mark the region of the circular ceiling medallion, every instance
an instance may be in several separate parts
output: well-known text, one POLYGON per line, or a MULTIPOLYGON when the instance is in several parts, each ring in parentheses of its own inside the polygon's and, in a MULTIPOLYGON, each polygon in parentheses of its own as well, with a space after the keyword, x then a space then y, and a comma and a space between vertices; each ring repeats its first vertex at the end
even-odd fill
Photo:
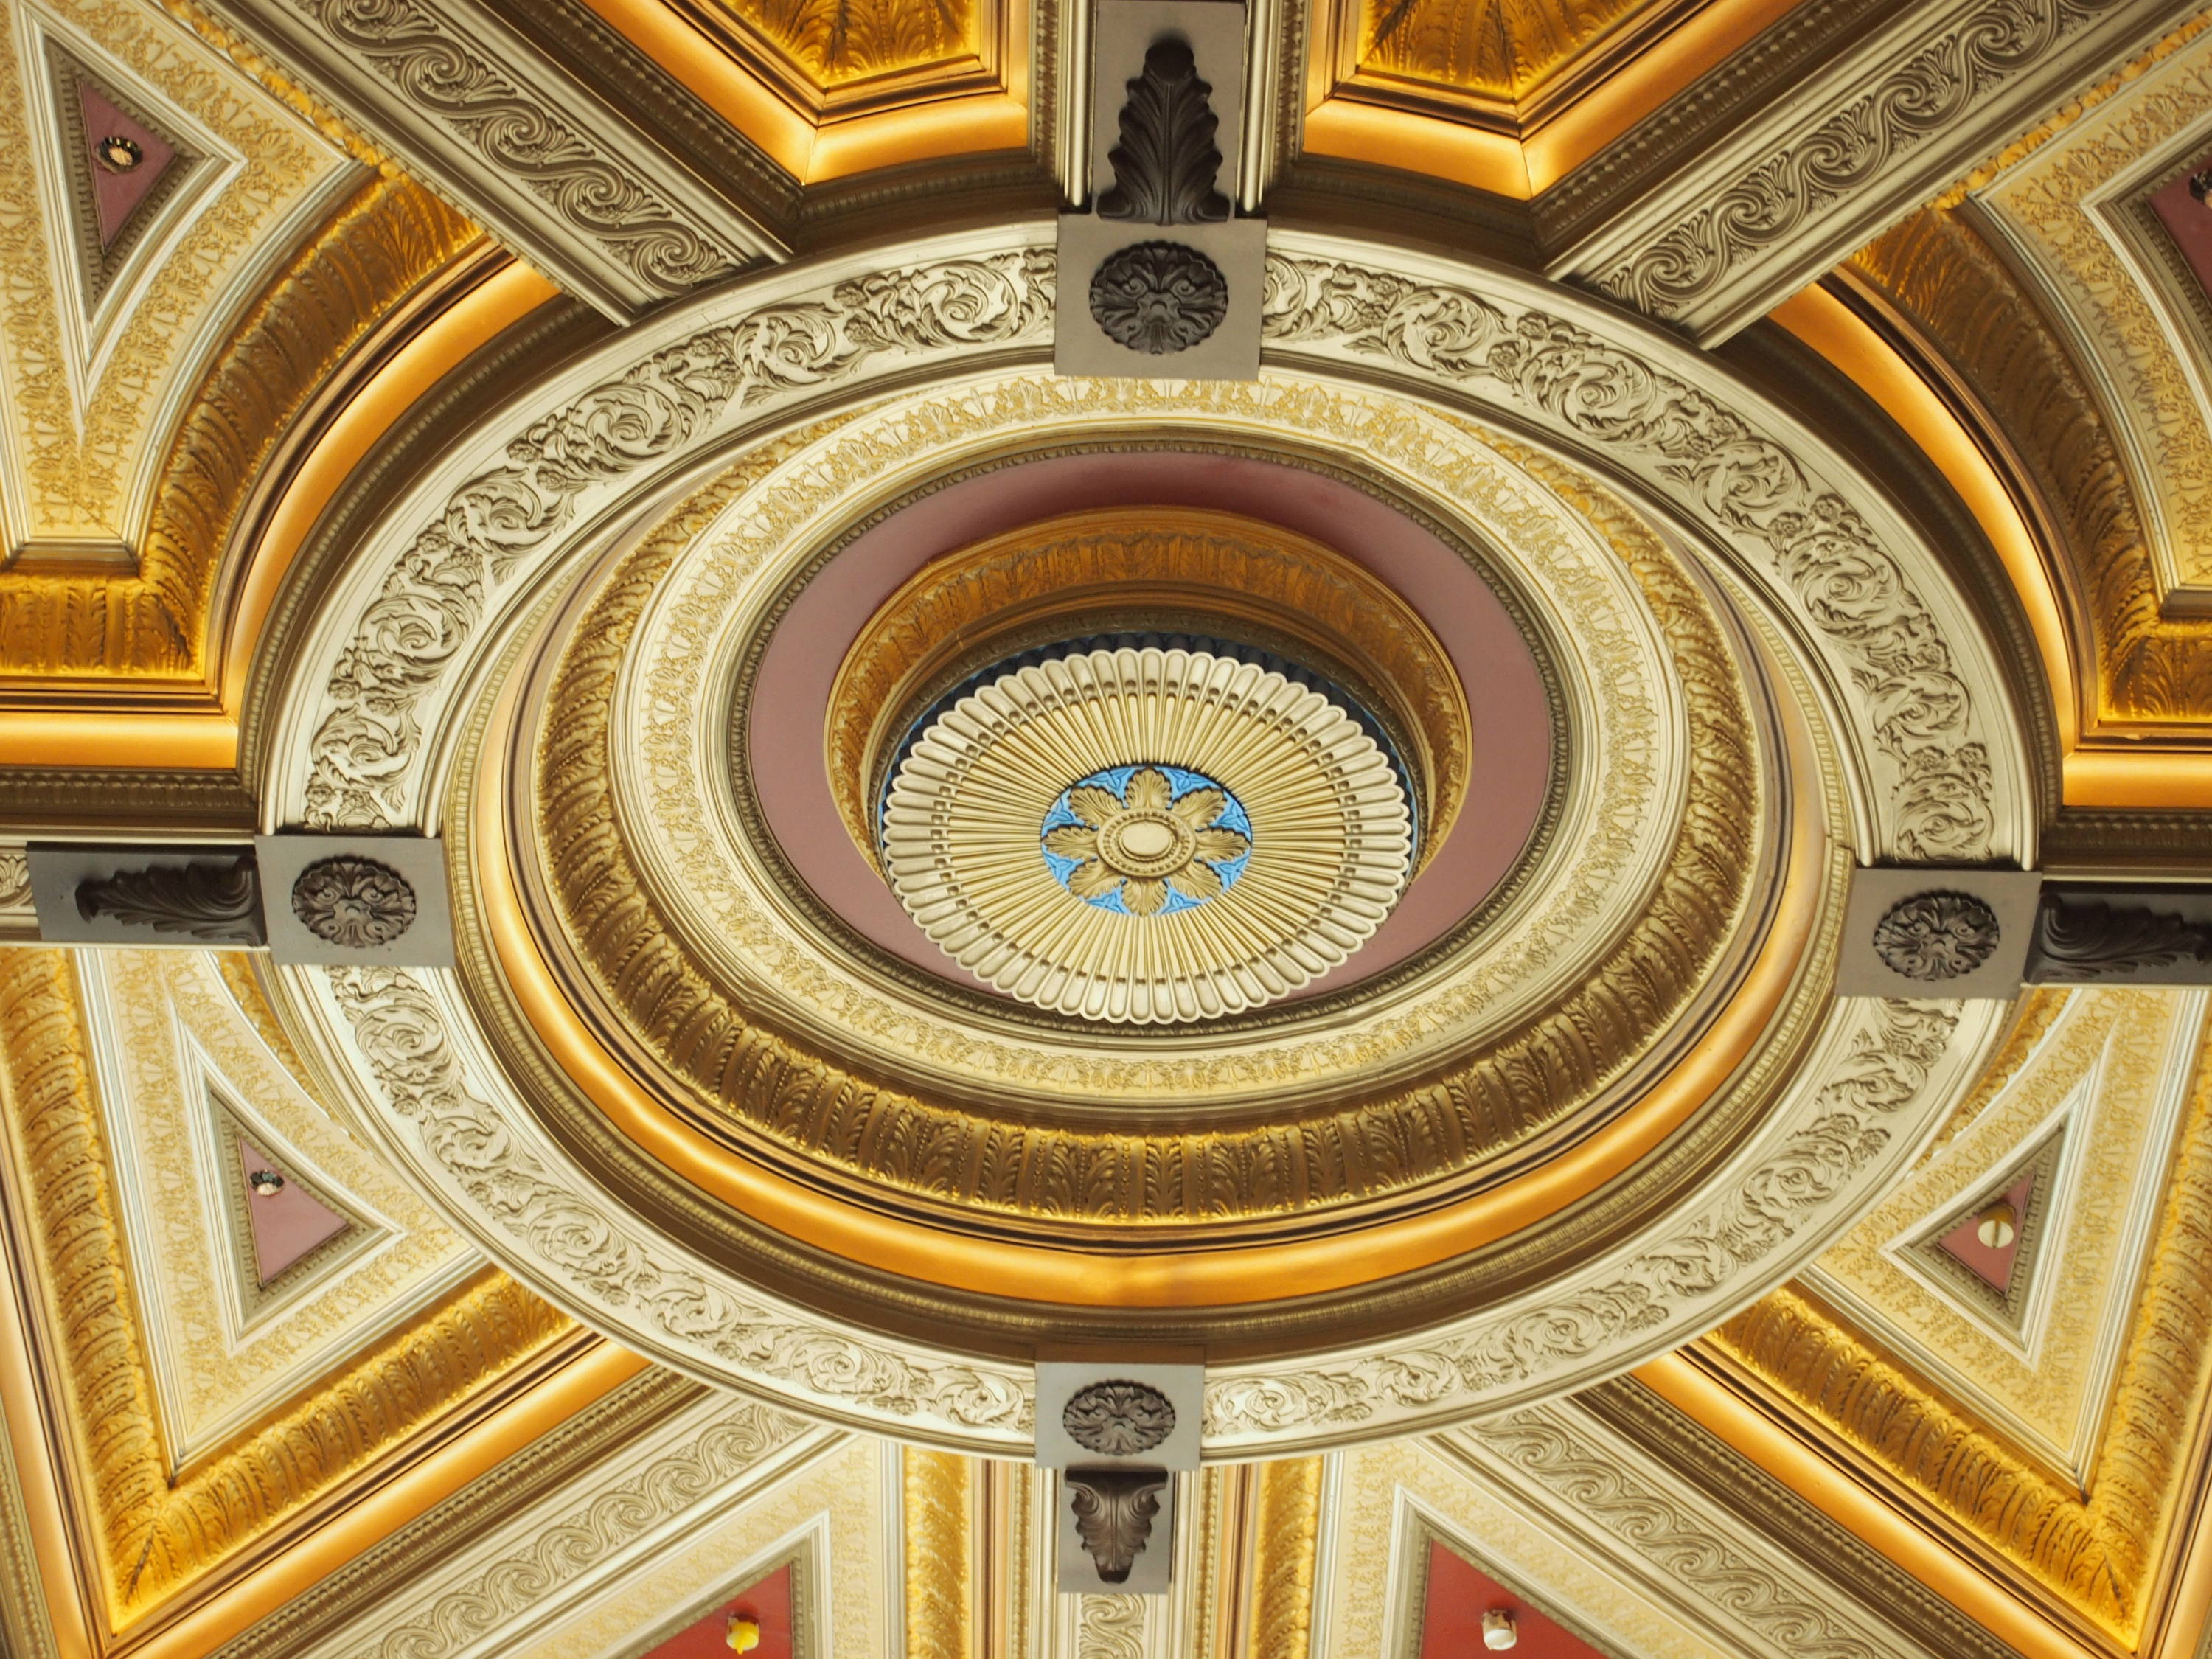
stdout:
POLYGON ((939 948, 997 990, 1060 1013, 1114 1023, 1161 1024, 1240 1012, 1283 997, 1345 959, 1385 921, 1413 872, 1413 806, 1389 757, 1350 711, 1274 670, 1198 649, 1077 650, 993 678, 927 724, 893 775, 883 821, 884 868, 902 906, 939 948))

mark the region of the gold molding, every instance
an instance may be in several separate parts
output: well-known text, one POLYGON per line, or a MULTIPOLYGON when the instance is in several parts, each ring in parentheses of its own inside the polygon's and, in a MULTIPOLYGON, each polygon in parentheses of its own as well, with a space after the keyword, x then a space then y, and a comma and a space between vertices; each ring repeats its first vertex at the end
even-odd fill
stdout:
POLYGON ((1232 1650, 1239 1654, 1295 1656, 1309 1653, 1310 1646, 1323 1464, 1320 1458, 1271 1462, 1259 1467, 1253 1516, 1252 1571, 1249 1640, 1232 1650))
POLYGON ((2092 1621, 2124 1646, 2132 1647, 2145 1625, 2203 1435, 2208 1389, 2212 1389, 2212 1070, 2201 1064, 2174 1157, 2172 1182, 2086 1497, 1996 1436, 1799 1287, 1784 1287, 1726 1323, 1705 1342, 1802 1418, 1929 1505, 1987 1554, 2092 1621))
POLYGON ((226 556, 235 552, 234 534, 258 475, 299 414, 367 335, 422 281, 458 257, 480 233, 425 191, 401 179, 376 176, 350 198, 264 287, 230 334, 171 441, 135 574, 0 569, 0 599, 9 620, 0 637, 0 699, 20 708, 87 695, 86 680, 167 681, 197 703, 213 703, 218 595, 226 556))
POLYGON ((110 1630, 124 1630, 494 1381, 573 1331, 571 1322, 492 1268, 476 1274, 441 1304, 377 1341, 339 1372, 171 1480, 126 1273, 72 968, 64 952, 27 948, 0 953, 0 1095, 4 1095, 15 1184, 24 1197, 25 1250, 46 1299, 43 1318, 54 1333, 58 1376, 51 1379, 86 1488, 83 1518, 93 1536, 89 1557, 110 1630))
MULTIPOLYGON (((684 501, 610 574, 563 642, 537 732, 536 823, 519 826, 557 914, 549 920, 575 954, 587 995, 725 1137, 734 1128, 786 1166, 795 1152, 812 1167, 799 1178, 856 1187, 864 1201, 964 1216, 974 1205, 1065 1243, 1077 1229, 1118 1237, 1138 1227, 1161 1249, 1194 1224, 1216 1243, 1224 1219, 1297 1221, 1325 1209, 1376 1203, 1439 1176, 1466 1172, 1516 1133, 1560 1122, 1627 1062, 1626 1052, 1597 1056, 1579 1034, 1660 1030, 1694 993, 1747 897, 1760 812, 1749 709, 1711 613, 1656 538, 1624 508, 1602 510, 1595 526, 1632 571, 1668 641, 1689 714, 1689 800, 1668 863, 1645 911, 1601 966, 1534 1021, 1431 1076, 1330 1103, 1298 1123, 1294 1141, 1279 1122, 1164 1133, 1024 1123, 1018 1139, 968 1105, 879 1085, 743 1012, 666 918, 639 870, 617 811, 610 757, 616 672, 645 599, 734 487, 725 479, 684 501), (1161 1158, 1191 1178, 1161 1183, 1161 1158)), ((1559 467, 1542 472, 1552 488, 1577 488, 1584 503, 1611 499, 1559 467)), ((487 821, 477 855, 483 860, 506 837, 487 821)), ((1191 1294, 1161 1283, 1149 1294, 1191 1294)), ((492 906, 495 938, 508 929, 492 906)))
POLYGON ((850 645, 830 690, 825 755, 839 811, 858 848, 880 870, 873 819, 890 756, 915 719, 955 684, 1030 645, 1132 628, 1204 633, 1228 622, 1257 635, 1242 642, 1273 648, 1279 641, 1375 711, 1412 764, 1425 813, 1420 838, 1425 856, 1448 836, 1465 796, 1472 744, 1469 712, 1457 672, 1426 623, 1388 586, 1340 554, 1310 538, 1237 514, 1178 507, 1168 530, 1155 508, 1096 509, 1028 526, 932 561, 883 603, 850 645))
POLYGON ((970 1559, 974 1522, 970 1472, 976 1461, 964 1455, 908 1447, 901 1449, 905 1580, 905 1653, 908 1659, 972 1659, 970 1633, 977 1628, 970 1559))
POLYGON ((2168 616, 2144 523, 2115 441, 2079 368, 2033 295, 1960 210, 1937 208, 1912 216, 1853 257, 1849 270, 1907 319, 1970 392, 2005 445, 2003 459, 2025 475, 2018 491, 2043 509, 2047 564, 2061 585, 2064 606, 2087 634, 2078 717, 2086 739, 2115 725, 2172 739, 2175 726, 2212 716, 2212 620, 2168 616))
POLYGON ((1317 9, 1301 148, 1313 153, 1406 169, 1522 202, 1537 198, 1786 15, 1796 0, 1335 0, 1317 9), (1516 66, 1492 74, 1458 71, 1434 48, 1397 56, 1376 51, 1374 22, 1403 10, 1416 27, 1424 14, 1475 15, 1494 25, 1502 44, 1495 58, 1516 66))
MULTIPOLYGON (((963 51, 828 85, 775 37, 793 34, 788 24, 764 28, 715 0, 585 0, 599 18, 648 55, 801 185, 818 184, 881 167, 981 152, 1026 149, 1031 143, 1030 70, 1012 37, 1015 9, 1006 0, 957 0, 968 18, 960 29, 969 43, 963 51)), ((782 13, 786 19, 817 18, 830 9, 817 0, 793 0, 782 13)), ((880 14, 887 19, 899 15, 894 3, 880 14)))

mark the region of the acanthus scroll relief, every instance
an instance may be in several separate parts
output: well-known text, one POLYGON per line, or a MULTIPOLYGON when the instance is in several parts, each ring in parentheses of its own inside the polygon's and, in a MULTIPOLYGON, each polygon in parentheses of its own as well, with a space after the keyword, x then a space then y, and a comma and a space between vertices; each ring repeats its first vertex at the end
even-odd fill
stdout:
POLYGON ((1906 862, 1973 863, 1988 858, 1996 820, 1990 762, 1985 745, 1973 738, 1972 702, 1933 615, 1864 519, 1841 495, 1819 483, 1792 453, 1705 393, 1636 355, 1565 319, 1531 309, 1515 315, 1466 289, 1431 284, 1345 262, 1270 254, 1264 306, 1264 337, 1272 345, 1311 342, 1389 362, 1437 380, 1485 382, 1610 454, 1632 456, 1652 466, 1728 529, 1765 546, 1773 568, 1814 626, 1845 659, 1871 711, 1874 743, 1894 767, 1895 854, 1906 862))
POLYGON ((434 7, 408 0, 294 0, 349 57, 373 66, 412 104, 437 116, 501 176, 519 179, 562 221, 617 257, 649 290, 670 296, 735 273, 746 261, 742 252, 714 244, 640 175, 579 131, 562 112, 534 96, 477 51, 434 7))
POLYGON ((1873 184, 1928 138, 1956 128, 1966 111, 2046 60, 2080 30, 2114 9, 2119 0, 1988 0, 1884 73, 1872 87, 1749 170, 1704 194, 1681 221, 1594 280, 1599 289, 1658 318, 1681 318, 1720 290, 1746 266, 1803 231, 1824 210, 1873 184))
POLYGON ((1917 1099, 1960 1024, 1957 1003, 1870 1000, 1840 1071, 1820 1090, 1815 1105, 1776 1152, 1729 1192, 1626 1261, 1603 1280, 1577 1290, 1565 1300, 1473 1323, 1421 1346, 1392 1347, 1350 1362, 1210 1376, 1206 1396, 1208 1448, 1265 1443, 1343 1425, 1412 1419, 1446 1407, 1453 1399, 1490 1395, 1585 1361, 1627 1334, 1682 1320, 1698 1301, 1727 1286, 1796 1237, 1816 1211, 1835 1200, 1883 1152, 1892 1136, 1882 1121, 1917 1099))
POLYGON ((614 1308, 678 1348, 703 1353, 727 1370, 817 1403, 890 1424, 963 1431, 1012 1443, 1029 1437, 1033 1395, 1012 1371, 995 1372, 866 1342, 802 1314, 736 1297, 598 1204, 588 1192, 561 1181, 467 1083, 437 1003, 417 977, 397 968, 331 969, 330 990, 369 1070, 423 1156, 438 1164, 478 1216, 501 1230, 526 1255, 602 1308, 614 1308))
POLYGON ((890 270, 838 284, 824 297, 769 306, 677 342, 536 422, 506 447, 506 463, 463 483, 392 566, 334 666, 327 692, 332 706, 314 733, 303 819, 310 828, 387 828, 401 805, 404 777, 422 739, 416 707, 449 667, 465 656, 493 589, 521 560, 543 550, 571 522, 579 498, 587 488, 622 477, 678 453, 726 409, 838 382, 877 352, 917 352, 1014 340, 1049 330, 1053 295, 1051 254, 1028 251, 890 270))

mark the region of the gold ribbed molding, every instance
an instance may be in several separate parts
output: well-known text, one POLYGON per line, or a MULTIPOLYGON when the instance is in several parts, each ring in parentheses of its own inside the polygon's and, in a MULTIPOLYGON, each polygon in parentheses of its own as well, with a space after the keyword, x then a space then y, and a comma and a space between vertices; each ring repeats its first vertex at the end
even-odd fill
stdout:
POLYGON ((27 1273, 41 1289, 42 1316, 53 1334, 59 1373, 46 1380, 86 1492, 94 1535, 89 1551, 111 1630, 125 1629, 476 1393, 574 1328, 570 1322, 495 1269, 476 1273, 437 1304, 357 1353, 302 1397, 172 1478, 129 1282, 71 965, 60 951, 24 948, 0 952, 0 1067, 15 1182, 27 1212, 27 1273))
MULTIPOLYGON (((617 738, 612 700, 640 615, 690 550, 713 499, 733 503, 745 492, 722 484, 682 507, 615 572, 580 618, 550 690, 537 758, 538 817, 531 840, 589 991, 702 1112, 851 1176, 934 1204, 981 1205, 1001 1213, 1119 1226, 1130 1222, 1291 1213, 1378 1197, 1471 1164, 1546 1121, 1556 1121, 1630 1060, 1614 1039, 1665 1020, 1700 984, 1701 963, 1712 960, 1749 880, 1760 817, 1756 752, 1740 684, 1705 602, 1649 530, 1626 512, 1605 523, 1672 652, 1688 717, 1687 803, 1641 918, 1581 985, 1524 1026, 1423 1080, 1338 1101, 1304 1117, 1296 1137, 1272 1125, 1141 1134, 1031 1121, 1018 1133, 950 1100, 863 1079, 813 1043, 786 1034, 739 1003, 644 878, 614 783, 623 755, 653 745, 617 738)), ((1470 459, 1458 485, 1480 499, 1502 490, 1534 556, 1552 542, 1528 486, 1478 481, 1470 459)), ((815 488, 842 488, 874 465, 868 445, 903 442, 886 431, 805 469, 815 488)), ((1036 422, 1026 400, 1061 401, 1060 388, 1043 384, 1004 392, 989 405, 988 421, 1014 430, 1036 422)), ((1209 1099, 1205 1067, 1244 1063, 1227 1054, 1177 1060, 1179 1098, 1209 1099)), ((1196 393, 1226 421, 1244 418, 1255 392, 1227 385, 1196 393)), ((951 436, 974 406, 965 399, 930 409, 927 424, 951 436)), ((796 485, 775 492, 773 511, 807 512, 796 485)), ((1470 459, 1490 440, 1469 426, 1459 440, 1470 459)), ((1322 419, 1328 399, 1313 396, 1299 419, 1322 419)), ((1636 817, 1622 833, 1648 842, 1650 823, 1636 817)), ((848 999, 841 1018, 854 1031, 863 1010, 848 999)), ((1190 393, 1160 400, 1159 418, 1190 393)))
POLYGON ((460 255, 480 233, 426 191, 398 177, 373 177, 276 272, 233 329, 169 444, 137 571, 127 574, 27 569, 0 570, 0 698, 49 700, 81 679, 181 682, 204 688, 217 671, 215 608, 224 558, 252 550, 232 546, 240 516, 262 471, 292 423, 366 336, 425 280, 460 255))
POLYGON ((873 864, 879 858, 875 814, 890 757, 915 720, 945 690, 994 661, 1067 636, 1069 629, 1206 633, 1224 626, 1343 686, 1382 723, 1419 780, 1422 848, 1431 850, 1449 834, 1465 795, 1471 755, 1470 715, 1458 674, 1427 625, 1400 596, 1347 557, 1311 538, 1235 514, 1179 507, 1170 520, 1155 509, 1091 509, 1018 530, 930 562, 882 605, 847 650, 830 693, 825 755, 838 807, 856 844, 873 864))

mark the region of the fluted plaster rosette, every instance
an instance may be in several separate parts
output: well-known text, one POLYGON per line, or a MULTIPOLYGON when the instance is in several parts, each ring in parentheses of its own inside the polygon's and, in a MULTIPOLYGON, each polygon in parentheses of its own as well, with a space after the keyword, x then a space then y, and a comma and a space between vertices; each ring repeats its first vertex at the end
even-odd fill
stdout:
POLYGON ((1355 719, 1324 696, 1263 667, 1200 651, 1126 648, 1084 652, 1012 671, 963 697, 925 729, 894 775, 884 821, 884 870, 907 912, 957 962, 999 990, 1060 1013, 1121 1024, 1170 1023, 1239 1012, 1285 996, 1343 961, 1378 928, 1406 888, 1412 868, 1411 804, 1388 757, 1355 719), (1188 817, 1200 848, 1243 860, 1228 882, 1200 855, 1166 878, 1164 903, 1146 875, 1132 868, 1126 902, 1088 867, 1070 884, 1066 834, 1071 792, 1111 849, 1115 809, 1188 817), (1224 793, 1249 826, 1247 848, 1230 848, 1219 829, 1224 793), (1164 774, 1180 778, 1173 799, 1150 800, 1164 774), (1085 780, 1127 774, 1109 792, 1085 780))

